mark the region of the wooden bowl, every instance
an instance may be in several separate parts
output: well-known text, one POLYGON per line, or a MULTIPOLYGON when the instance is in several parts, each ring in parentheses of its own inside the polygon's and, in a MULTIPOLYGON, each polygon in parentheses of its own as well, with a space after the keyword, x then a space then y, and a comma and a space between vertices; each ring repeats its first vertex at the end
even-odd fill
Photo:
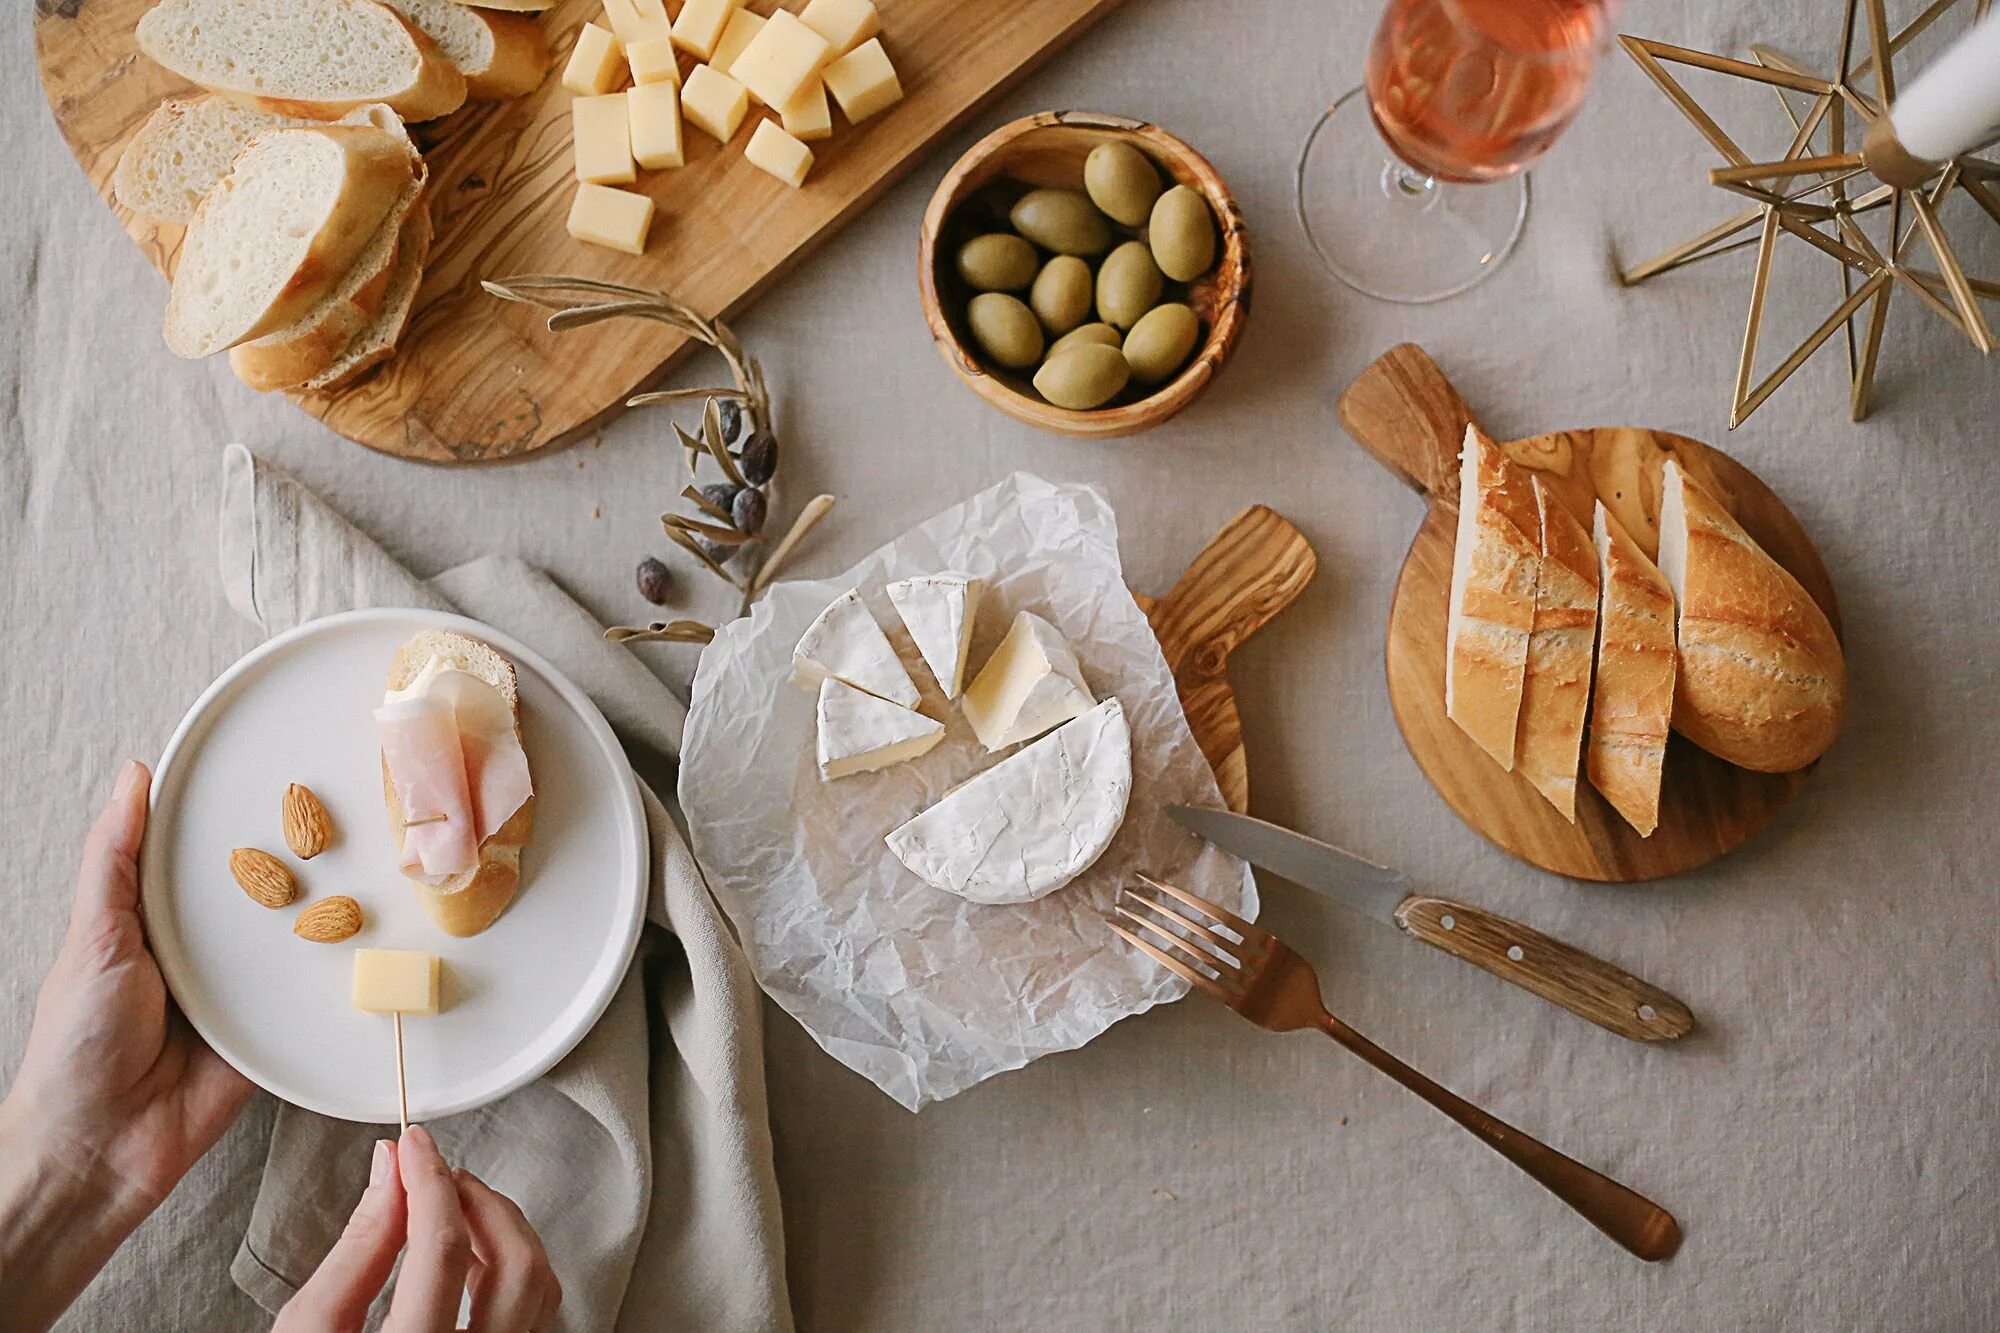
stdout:
POLYGON ((1097 439, 1129 435, 1164 421, 1195 400, 1231 355, 1249 313, 1251 281, 1248 237, 1240 208, 1213 167, 1187 144, 1159 127, 1122 117, 1088 112, 1040 112, 996 129, 958 160, 938 185, 923 219, 919 268, 925 317, 937 347, 959 377, 986 401, 1019 421, 1056 433, 1097 439), (983 232, 1006 229, 1005 216, 1014 199, 1035 187, 1082 188, 1084 161, 1091 149, 1107 140, 1124 140, 1149 156, 1168 184, 1188 185, 1204 197, 1217 224, 1220 242, 1216 264, 1188 285, 1186 297, 1205 333, 1194 355, 1173 379, 1134 399, 1131 388, 1103 407, 1081 411, 1059 408, 1040 398, 1027 378, 987 364, 972 341, 964 317, 973 294, 959 276, 953 259, 961 243, 983 232))

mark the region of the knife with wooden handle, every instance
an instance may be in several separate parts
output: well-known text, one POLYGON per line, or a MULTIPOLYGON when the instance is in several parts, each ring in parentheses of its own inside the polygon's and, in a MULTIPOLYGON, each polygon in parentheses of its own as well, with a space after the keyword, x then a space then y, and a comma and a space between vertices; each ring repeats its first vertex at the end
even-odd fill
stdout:
POLYGON ((1220 848, 1369 917, 1391 923, 1410 936, 1556 1004, 1616 1034, 1637 1041, 1665 1041, 1685 1035, 1695 1024, 1688 1007, 1670 994, 1602 960, 1515 921, 1460 902, 1417 894, 1403 874, 1268 822, 1222 810, 1171 805, 1169 812, 1177 822, 1220 848))

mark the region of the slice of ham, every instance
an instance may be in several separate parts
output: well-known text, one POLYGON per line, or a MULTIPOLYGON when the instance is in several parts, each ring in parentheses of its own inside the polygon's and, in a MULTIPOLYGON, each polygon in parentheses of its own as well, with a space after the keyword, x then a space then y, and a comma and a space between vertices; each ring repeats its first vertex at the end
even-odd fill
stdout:
POLYGON ((405 822, 402 862, 404 871, 434 884, 476 868, 480 846, 519 809, 532 793, 526 757, 515 731, 511 710, 497 689, 466 671, 426 668, 412 687, 387 700, 375 713, 384 761, 405 822))

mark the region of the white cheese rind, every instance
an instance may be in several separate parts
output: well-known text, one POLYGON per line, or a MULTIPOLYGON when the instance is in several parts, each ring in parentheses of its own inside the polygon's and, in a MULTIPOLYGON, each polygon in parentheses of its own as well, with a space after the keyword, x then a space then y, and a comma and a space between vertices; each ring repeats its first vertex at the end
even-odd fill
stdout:
POLYGON ((792 681, 815 691, 828 676, 906 708, 914 708, 921 696, 884 633, 856 591, 849 591, 830 604, 804 633, 794 651, 792 681))
POLYGON ((1042 617, 1025 611, 1018 614, 1009 632, 964 694, 961 708, 986 750, 996 751, 1033 738, 1090 710, 1096 702, 1083 678, 1077 656, 1058 631, 1042 617))
POLYGON ((1130 729, 1121 704, 1112 698, 978 776, 886 836, 885 842, 902 863, 928 884, 980 904, 1001 905, 1031 902, 1064 886, 1088 869, 1108 847, 1125 817, 1132 782, 1130 729))
POLYGON ((965 669, 978 606, 985 587, 984 581, 963 573, 950 572, 892 582, 885 590, 924 660, 936 677, 947 699, 956 699, 963 690, 965 669))
POLYGON ((817 760, 823 777, 829 780, 880 769, 918 757, 936 746, 946 733, 942 723, 829 677, 821 682, 817 710, 818 731, 817 760))

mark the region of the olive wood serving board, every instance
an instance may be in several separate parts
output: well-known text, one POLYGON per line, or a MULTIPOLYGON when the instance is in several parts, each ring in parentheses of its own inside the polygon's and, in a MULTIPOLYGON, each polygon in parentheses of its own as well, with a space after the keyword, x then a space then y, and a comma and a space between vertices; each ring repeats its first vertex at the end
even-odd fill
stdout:
POLYGON ((1259 504, 1240 512, 1202 549, 1170 591, 1157 599, 1134 594, 1159 639, 1194 735, 1213 768, 1226 806, 1239 813, 1248 813, 1249 789, 1241 720, 1226 669, 1231 652, 1297 597, 1316 571, 1317 557, 1302 534, 1275 511, 1259 504))
MULTIPOLYGON (((1403 343, 1384 354, 1341 395, 1339 417, 1355 441, 1426 500, 1427 510, 1397 579, 1387 630, 1386 668, 1391 706, 1413 758, 1446 802, 1480 834, 1515 856, 1555 873, 1594 881, 1633 882, 1668 876, 1698 867, 1758 834, 1804 786, 1813 770, 1771 775, 1736 768, 1674 734, 1666 754, 1659 828, 1643 839, 1584 781, 1579 781, 1576 824, 1567 823, 1521 775, 1504 771, 1446 716, 1443 702, 1447 614, 1458 510, 1458 454, 1471 411, 1431 358, 1418 346, 1403 343)), ((1744 465, 1730 456, 1684 436, 1639 427, 1568 430, 1501 444, 1512 460, 1539 472, 1588 529, 1596 497, 1623 522, 1648 555, 1656 557, 1663 462, 1670 457, 1720 499, 1757 542, 1798 579, 1840 629, 1833 588, 1813 544, 1791 511, 1744 465)))
MULTIPOLYGON (((884 41, 906 90, 903 102, 857 127, 839 123, 832 138, 812 145, 817 160, 806 186, 792 190, 744 161, 741 148, 765 113, 755 108, 728 146, 689 129, 685 168, 641 173, 659 208, 646 255, 633 257, 574 242, 564 228, 574 188, 570 149, 570 94, 558 85, 563 61, 581 25, 600 14, 600 0, 562 0, 540 17, 556 59, 541 88, 512 102, 477 104, 415 129, 432 171, 428 199, 437 235, 412 322, 392 363, 343 392, 293 395, 296 404, 347 438, 393 455, 434 462, 496 462, 569 441, 598 427, 695 345, 665 325, 631 318, 556 337, 542 326, 543 313, 483 293, 479 280, 534 272, 574 274, 668 292, 707 316, 738 312, 820 242, 894 183, 921 153, 1118 4, 1119 0, 1036 0, 1031 4, 966 4, 959 0, 878 0, 884 41)), ((161 98, 193 90, 137 51, 133 28, 152 0, 36 0, 34 26, 39 74, 59 128, 87 175, 154 266, 167 273, 177 255, 182 228, 133 217, 112 200, 112 177, 121 149, 161 98)), ((768 14, 777 0, 752 0, 748 7, 768 14)), ((158 318, 163 303, 134 317, 158 318)))

